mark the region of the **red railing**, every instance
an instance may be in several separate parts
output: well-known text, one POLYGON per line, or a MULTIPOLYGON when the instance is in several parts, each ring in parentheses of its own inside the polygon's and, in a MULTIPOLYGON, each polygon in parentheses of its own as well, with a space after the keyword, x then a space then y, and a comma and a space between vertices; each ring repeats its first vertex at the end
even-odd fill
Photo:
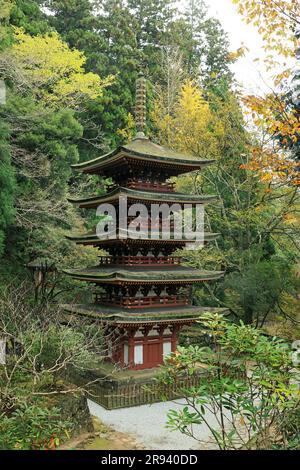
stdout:
MULTIPOLYGON (((147 236, 151 235, 151 231, 162 233, 165 229, 166 233, 170 231, 170 234, 174 234, 174 223, 175 222, 166 220, 158 222, 154 221, 148 220, 141 220, 138 225, 139 231, 141 232, 145 232, 147 236)), ((107 232, 108 232, 115 229, 115 225, 113 221, 108 221, 106 222, 107 228, 107 232)), ((136 220, 136 217, 128 217, 128 221, 127 228, 129 232, 130 230, 130 223, 136 220)))
POLYGON ((126 185, 128 188, 132 189, 151 190, 163 192, 174 192, 174 189, 175 183, 164 183, 156 182, 136 181, 128 181, 126 185))
MULTIPOLYGON (((121 183, 121 185, 131 189, 144 190, 152 190, 162 192, 174 192, 175 188, 175 183, 152 182, 148 181, 138 180, 128 180, 127 182, 121 183)), ((120 185, 114 184, 112 184, 106 187, 109 192, 115 189, 120 185)))
POLYGON ((189 300, 187 296, 177 295, 161 296, 133 297, 126 297, 116 296, 109 298, 104 294, 95 294, 95 302, 98 303, 113 305, 118 306, 122 306, 126 308, 144 308, 152 306, 184 306, 189 304, 189 300))
POLYGON ((100 265, 125 265, 130 266, 145 265, 149 266, 164 265, 180 265, 183 257, 169 256, 157 256, 159 257, 151 256, 120 256, 118 257, 106 256, 99 257, 100 265))

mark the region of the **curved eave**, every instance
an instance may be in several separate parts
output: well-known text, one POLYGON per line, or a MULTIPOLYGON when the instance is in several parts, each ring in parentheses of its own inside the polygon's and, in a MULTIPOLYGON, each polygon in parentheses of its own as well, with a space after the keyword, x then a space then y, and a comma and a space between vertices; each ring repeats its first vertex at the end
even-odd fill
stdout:
MULTIPOLYGON (((102 239, 98 238, 96 234, 91 235, 75 236, 66 236, 66 238, 78 244, 88 245, 92 245, 96 246, 104 243, 115 242, 128 242, 128 240, 132 240, 134 242, 140 242, 144 243, 149 242, 157 243, 162 242, 168 242, 182 244, 190 243, 192 241, 185 239, 174 239, 174 238, 167 240, 162 238, 158 239, 150 238, 139 238, 139 239, 119 237, 118 233, 116 237, 102 239)), ((207 243, 216 239, 221 234, 217 233, 205 233, 204 238, 204 242, 207 243)))
POLYGON ((87 173, 100 173, 106 169, 110 165, 115 165, 122 161, 131 160, 132 162, 152 164, 162 164, 170 167, 175 165, 179 167, 183 167, 185 172, 196 170, 214 163, 216 160, 199 159, 195 157, 178 157, 153 155, 126 149, 124 146, 116 149, 102 156, 90 161, 71 165, 72 168, 76 171, 87 173))
POLYGON ((113 318, 108 318, 103 315, 99 314, 92 313, 80 311, 73 311, 67 308, 63 309, 70 314, 93 318, 102 320, 105 324, 109 324, 113 326, 125 327, 140 327, 144 325, 155 325, 157 324, 162 325, 166 325, 180 324, 189 325, 195 323, 199 320, 199 316, 195 316, 183 318, 145 319, 135 319, 129 320, 113 318))
POLYGON ((162 324, 185 323, 193 323, 199 319, 203 313, 208 311, 213 312, 224 312, 224 309, 216 307, 191 306, 185 307, 176 307, 170 308, 166 307, 157 309, 145 309, 133 312, 131 310, 119 308, 106 308, 108 307, 94 304, 85 305, 79 304, 70 304, 61 306, 67 313, 99 319, 114 325, 126 325, 131 326, 135 325, 139 326, 143 324, 154 324, 158 323, 162 324))
POLYGON ((188 325, 194 323, 198 320, 199 320, 199 317, 192 317, 194 318, 173 319, 169 320, 165 319, 157 320, 145 320, 135 321, 115 320, 111 323, 116 326, 125 327, 139 327, 142 325, 153 325, 157 324, 161 325, 180 324, 188 325))
POLYGON ((165 277, 161 271, 159 277, 149 277, 149 270, 145 276, 141 271, 135 278, 133 274, 131 277, 118 272, 107 274, 100 274, 80 272, 65 270, 63 272, 68 275, 77 280, 95 283, 101 283, 120 284, 124 283, 129 284, 154 284, 152 283, 159 284, 161 283, 166 284, 170 284, 174 283, 179 284, 190 284, 203 282, 220 279, 225 273, 220 271, 212 272, 208 271, 198 275, 188 275, 180 277, 181 276, 175 277, 174 275, 176 271, 175 269, 170 277, 165 277))
POLYGON ((88 170, 92 170, 95 168, 97 168, 105 162, 110 160, 117 156, 121 157, 120 153, 121 149, 121 147, 119 147, 101 156, 91 160, 84 162, 76 164, 71 164, 71 168, 72 168, 77 171, 88 172, 88 170))
POLYGON ((102 196, 96 196, 78 199, 68 198, 68 201, 76 205, 81 208, 94 208, 101 204, 111 202, 118 202, 120 198, 125 197, 130 201, 137 201, 165 203, 176 204, 176 203, 189 204, 206 204, 218 200, 218 196, 214 195, 198 196, 192 196, 182 193, 167 193, 144 191, 139 191, 121 187, 122 188, 117 188, 110 192, 102 196))

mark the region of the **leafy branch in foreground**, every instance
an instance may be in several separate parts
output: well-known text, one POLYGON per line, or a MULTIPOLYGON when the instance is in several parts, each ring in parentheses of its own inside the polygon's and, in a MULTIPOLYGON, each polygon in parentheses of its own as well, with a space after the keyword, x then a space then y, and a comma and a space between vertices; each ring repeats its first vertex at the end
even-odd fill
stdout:
POLYGON ((179 410, 169 410, 167 425, 171 430, 177 430, 201 442, 200 426, 207 427, 214 442, 221 450, 245 448, 271 448, 276 444, 286 448, 291 437, 286 439, 284 430, 280 424, 290 415, 291 410, 300 412, 300 395, 294 380, 295 370, 288 346, 280 339, 267 337, 258 330, 248 325, 227 323, 221 315, 208 313, 203 315, 200 322, 211 339, 211 348, 193 346, 178 348, 177 352, 167 357, 158 379, 159 386, 172 385, 178 392, 178 396, 184 397, 186 404, 179 410), (193 386, 182 386, 183 378, 189 379, 193 386))

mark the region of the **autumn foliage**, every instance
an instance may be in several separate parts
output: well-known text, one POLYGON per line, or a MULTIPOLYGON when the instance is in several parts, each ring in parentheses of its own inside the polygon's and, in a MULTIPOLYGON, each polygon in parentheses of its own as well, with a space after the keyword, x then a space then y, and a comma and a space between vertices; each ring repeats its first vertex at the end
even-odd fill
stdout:
POLYGON ((292 147, 298 144, 300 127, 299 110, 286 98, 287 93, 282 84, 286 80, 291 80, 291 70, 284 59, 294 57, 297 46, 297 33, 300 23, 300 3, 296 0, 283 1, 279 0, 263 0, 259 2, 250 0, 231 0, 237 5, 238 11, 247 23, 253 24, 258 30, 262 37, 266 55, 264 61, 268 71, 274 71, 273 78, 275 89, 263 96, 253 95, 247 95, 243 97, 243 102, 249 115, 261 136, 261 145, 252 148, 252 161, 243 168, 258 172, 262 181, 271 181, 296 185, 299 185, 299 163, 291 154, 292 147))

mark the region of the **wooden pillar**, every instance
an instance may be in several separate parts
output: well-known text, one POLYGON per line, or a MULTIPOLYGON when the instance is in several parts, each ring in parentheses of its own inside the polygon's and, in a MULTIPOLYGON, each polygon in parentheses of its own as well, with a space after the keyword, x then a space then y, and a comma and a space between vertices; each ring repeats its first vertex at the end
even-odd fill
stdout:
POLYGON ((180 327, 177 325, 173 325, 172 327, 171 344, 171 348, 172 352, 175 352, 177 345, 178 335, 178 331, 179 333, 180 327))
POLYGON ((149 351, 148 334, 152 327, 150 326, 145 326, 143 329, 143 335, 144 333, 143 342, 143 366, 144 364, 147 368, 147 365, 149 361, 149 351))
POLYGON ((160 362, 162 365, 163 361, 163 335, 165 328, 165 326, 160 326, 158 330, 159 334, 159 352, 160 362))
POLYGON ((129 367, 133 367, 134 363, 134 337, 136 330, 131 329, 131 330, 128 331, 128 355, 129 367))

